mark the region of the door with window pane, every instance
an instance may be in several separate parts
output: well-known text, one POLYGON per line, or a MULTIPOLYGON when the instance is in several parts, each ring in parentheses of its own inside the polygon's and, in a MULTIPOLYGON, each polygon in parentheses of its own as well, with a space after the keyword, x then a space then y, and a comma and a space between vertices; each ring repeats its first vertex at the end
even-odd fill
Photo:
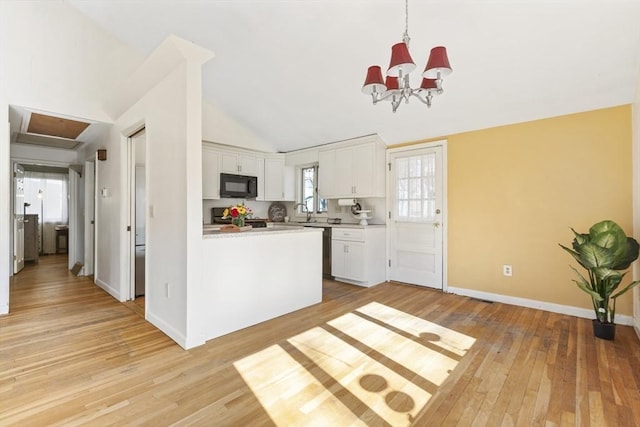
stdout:
POLYGON ((389 224, 389 252, 390 256, 389 275, 390 280, 441 289, 443 288, 443 173, 442 146, 432 148, 392 153, 390 159, 389 183, 392 205, 389 224))

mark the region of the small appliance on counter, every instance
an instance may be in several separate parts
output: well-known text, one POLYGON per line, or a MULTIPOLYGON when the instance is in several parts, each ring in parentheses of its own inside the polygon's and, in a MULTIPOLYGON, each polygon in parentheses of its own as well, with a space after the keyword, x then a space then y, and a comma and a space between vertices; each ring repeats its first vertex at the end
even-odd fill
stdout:
POLYGON ((359 210, 355 212, 359 215, 356 217, 360 219, 359 225, 364 226, 368 225, 368 219, 372 219, 367 214, 371 212, 371 210, 359 210))
MULTIPOLYGON (((232 218, 222 218, 224 212, 226 208, 224 207, 212 207, 212 224, 232 224, 232 218)), ((263 228, 267 227, 266 220, 259 218, 249 218, 245 219, 245 225, 250 225, 254 228, 263 228)))
POLYGON ((328 218, 327 221, 328 224, 341 224, 341 218, 328 218))

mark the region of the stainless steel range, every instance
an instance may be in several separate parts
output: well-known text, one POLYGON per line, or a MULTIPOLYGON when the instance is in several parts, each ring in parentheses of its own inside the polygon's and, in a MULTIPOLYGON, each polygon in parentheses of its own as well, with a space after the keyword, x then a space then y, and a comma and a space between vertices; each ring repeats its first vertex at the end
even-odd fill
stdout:
MULTIPOLYGON (((222 219, 223 213, 226 208, 222 207, 223 208, 217 207, 212 207, 212 224, 232 224, 232 218, 228 218, 222 219)), ((246 225, 250 225, 255 228, 262 228, 266 227, 266 222, 264 219, 256 218, 248 218, 244 220, 246 225)))

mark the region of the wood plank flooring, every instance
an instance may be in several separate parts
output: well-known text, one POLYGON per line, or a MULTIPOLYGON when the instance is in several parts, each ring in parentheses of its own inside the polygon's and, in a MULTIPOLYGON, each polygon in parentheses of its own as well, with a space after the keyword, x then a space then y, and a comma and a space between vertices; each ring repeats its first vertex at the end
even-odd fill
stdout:
POLYGON ((462 297, 395 283, 380 284, 370 290, 325 280, 322 303, 211 341, 195 349, 185 352, 143 318, 143 299, 121 305, 86 278, 73 276, 66 268, 66 256, 46 256, 38 266, 29 265, 11 280, 11 313, 0 318, 0 426, 32 426, 45 425, 194 425, 213 426, 332 425, 499 426, 529 425, 640 426, 640 342, 631 327, 618 326, 614 343, 593 338, 590 320, 462 297))

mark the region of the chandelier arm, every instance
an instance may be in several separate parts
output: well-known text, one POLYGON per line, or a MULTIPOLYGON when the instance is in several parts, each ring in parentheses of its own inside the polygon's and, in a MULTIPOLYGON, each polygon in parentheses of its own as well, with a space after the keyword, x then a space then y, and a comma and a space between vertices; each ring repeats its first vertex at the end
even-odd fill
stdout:
POLYGON ((415 97, 430 108, 431 106, 431 102, 433 95, 431 91, 428 91, 424 98, 423 98, 420 93, 424 91, 416 90, 412 90, 411 95, 415 96, 415 97))

